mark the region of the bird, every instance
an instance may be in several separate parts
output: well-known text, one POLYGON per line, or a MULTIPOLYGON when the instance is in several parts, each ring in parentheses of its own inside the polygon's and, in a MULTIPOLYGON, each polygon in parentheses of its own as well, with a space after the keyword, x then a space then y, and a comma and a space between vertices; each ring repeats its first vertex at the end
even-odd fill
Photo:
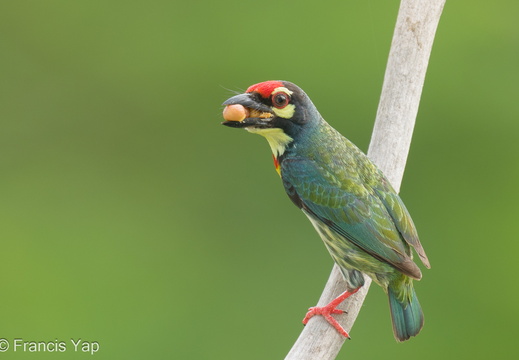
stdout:
POLYGON ((349 335, 331 315, 344 313, 336 307, 363 286, 365 281, 363 274, 368 276, 383 289, 388 296, 394 336, 399 343, 419 334, 424 324, 424 315, 413 286, 413 280, 420 280, 422 276, 421 270, 413 260, 413 248, 426 268, 430 268, 430 263, 418 236, 413 220, 401 199, 382 172, 360 149, 326 122, 306 93, 296 85, 288 81, 271 80, 252 85, 243 93, 232 96, 223 103, 223 125, 233 128, 239 128, 266 138, 271 149, 276 172, 280 175, 285 191, 291 200, 307 217, 319 235, 335 263, 339 266, 346 283, 346 291, 324 307, 310 307, 302 323, 306 324, 314 315, 322 315, 340 334, 349 339, 349 335))

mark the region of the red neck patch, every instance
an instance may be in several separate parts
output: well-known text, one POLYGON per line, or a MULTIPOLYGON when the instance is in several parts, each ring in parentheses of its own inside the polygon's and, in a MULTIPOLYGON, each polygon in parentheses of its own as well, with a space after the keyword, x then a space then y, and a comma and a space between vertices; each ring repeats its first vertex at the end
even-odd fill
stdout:
POLYGON ((246 92, 248 93, 255 92, 259 93, 263 98, 268 98, 276 88, 284 86, 282 82, 278 81, 267 81, 261 83, 255 84, 249 87, 246 92))
POLYGON ((281 176, 281 170, 279 161, 277 157, 273 154, 272 155, 273 159, 276 172, 281 176))

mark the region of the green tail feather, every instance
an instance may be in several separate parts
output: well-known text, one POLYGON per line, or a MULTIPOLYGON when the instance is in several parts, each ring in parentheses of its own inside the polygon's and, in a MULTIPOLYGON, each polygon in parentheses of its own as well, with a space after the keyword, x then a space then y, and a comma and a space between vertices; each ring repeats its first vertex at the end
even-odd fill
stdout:
POLYGON ((423 313, 419 302, 413 287, 409 289, 412 295, 410 301, 400 302, 394 291, 389 286, 388 291, 389 301, 392 319, 394 335, 397 341, 403 341, 408 340, 411 336, 415 336, 419 333, 423 326, 424 320, 423 313))

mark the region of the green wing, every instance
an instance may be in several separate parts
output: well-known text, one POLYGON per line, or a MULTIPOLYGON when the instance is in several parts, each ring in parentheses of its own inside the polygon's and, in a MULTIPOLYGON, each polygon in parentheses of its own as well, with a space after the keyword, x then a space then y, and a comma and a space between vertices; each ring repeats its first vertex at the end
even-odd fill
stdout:
POLYGON ((419 240, 416 228, 407 209, 400 198, 389 185, 384 186, 386 187, 378 187, 374 189, 377 195, 386 208, 398 230, 407 243, 413 246, 424 265, 428 268, 430 268, 430 264, 426 254, 419 240))
MULTIPOLYGON (((397 268, 405 274, 418 279, 422 277, 419 269, 411 259, 409 245, 416 247, 420 244, 414 226, 406 209, 397 194, 390 196, 384 186, 377 190, 367 187, 354 170, 350 172, 346 169, 326 169, 311 160, 291 158, 283 160, 281 173, 286 191, 295 204, 329 227, 333 231, 340 235, 339 240, 349 241, 381 261, 388 263, 397 268)), ((421 253, 425 255, 420 245, 421 253)))

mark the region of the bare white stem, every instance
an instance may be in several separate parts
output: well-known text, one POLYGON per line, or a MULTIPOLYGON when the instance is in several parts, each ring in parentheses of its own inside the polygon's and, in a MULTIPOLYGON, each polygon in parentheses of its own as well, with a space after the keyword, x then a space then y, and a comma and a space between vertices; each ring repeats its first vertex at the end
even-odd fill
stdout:
MULTIPOLYGON (((402 0, 400 6, 392 42, 378 110, 368 155, 389 179, 396 191, 399 191, 408 154, 426 72, 435 34, 445 2, 445 0, 402 0)), ((322 360, 335 359, 344 343, 345 339, 320 316, 314 316, 305 327, 285 359, 290 360, 322 360)), ((366 283, 359 292, 345 300, 341 306, 347 313, 336 317, 346 331, 350 332, 369 289, 371 280, 366 276, 366 283)), ((317 305, 322 307, 346 290, 346 285, 338 267, 335 265, 317 305)))

